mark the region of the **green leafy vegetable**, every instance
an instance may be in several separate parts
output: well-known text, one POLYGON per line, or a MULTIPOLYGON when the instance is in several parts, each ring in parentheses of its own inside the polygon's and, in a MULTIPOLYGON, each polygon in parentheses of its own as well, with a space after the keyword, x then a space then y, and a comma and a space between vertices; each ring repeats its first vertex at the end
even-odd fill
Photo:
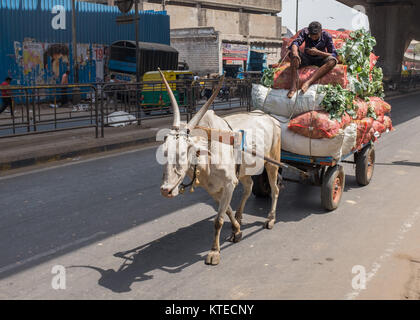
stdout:
POLYGON ((269 69, 271 68, 264 70, 263 75, 261 80, 261 84, 266 87, 270 88, 273 86, 274 82, 275 69, 269 69))
POLYGON ((373 67, 371 71, 370 56, 376 43, 375 39, 367 30, 362 29, 351 33, 350 35, 351 39, 348 39, 343 46, 343 47, 337 50, 344 64, 348 65, 348 76, 350 84, 350 89, 360 97, 363 98, 370 96, 384 97, 383 82, 383 77, 382 68, 373 67))
POLYGON ((355 94, 348 90, 343 89, 339 84, 334 86, 330 84, 331 85, 321 86, 319 88, 320 93, 326 94, 323 100, 322 105, 327 112, 330 113, 330 119, 336 119, 341 122, 342 117, 346 111, 351 117, 355 117, 357 112, 356 107, 354 104, 355 94))

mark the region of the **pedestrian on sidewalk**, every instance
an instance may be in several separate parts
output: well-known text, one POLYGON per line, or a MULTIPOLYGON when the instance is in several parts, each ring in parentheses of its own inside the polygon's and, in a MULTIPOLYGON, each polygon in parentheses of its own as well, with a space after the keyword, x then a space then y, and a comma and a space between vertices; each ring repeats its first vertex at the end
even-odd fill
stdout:
MULTIPOLYGON (((8 107, 10 107, 10 111, 12 114, 13 110, 12 107, 13 103, 11 90, 5 89, 1 89, 2 102, 2 106, 0 106, 0 114, 8 107)), ((12 78, 8 77, 7 76, 4 82, 0 84, 0 86, 5 87, 9 87, 12 80, 12 78)))
POLYGON ((117 88, 115 85, 111 85, 115 83, 116 83, 115 75, 113 73, 110 77, 109 83, 110 84, 106 85, 106 88, 107 104, 112 106, 113 104, 116 112, 116 106, 117 88))
MULTIPOLYGON (((62 93, 62 97, 61 102, 62 100, 62 105, 60 106, 64 107, 67 105, 68 101, 68 96, 67 87, 63 87, 61 91, 62 93)), ((67 70, 62 76, 61 81, 61 85, 67 86, 69 82, 68 83, 69 70, 67 70)))

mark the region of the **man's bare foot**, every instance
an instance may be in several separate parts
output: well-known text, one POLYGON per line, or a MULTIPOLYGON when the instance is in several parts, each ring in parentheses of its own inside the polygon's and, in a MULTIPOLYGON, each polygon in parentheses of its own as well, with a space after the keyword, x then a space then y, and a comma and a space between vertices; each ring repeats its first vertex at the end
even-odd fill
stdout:
POLYGON ((287 97, 290 99, 295 95, 297 90, 295 89, 291 89, 288 94, 287 97))
POLYGON ((306 82, 302 85, 301 92, 303 94, 305 94, 308 90, 311 85, 310 83, 306 82))

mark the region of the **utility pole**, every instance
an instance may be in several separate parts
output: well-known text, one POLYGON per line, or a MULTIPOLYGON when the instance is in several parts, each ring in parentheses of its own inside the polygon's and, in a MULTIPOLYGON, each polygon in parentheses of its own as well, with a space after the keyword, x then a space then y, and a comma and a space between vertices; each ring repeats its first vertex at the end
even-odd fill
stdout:
POLYGON ((79 82, 78 61, 77 47, 76 30, 76 20, 75 9, 76 5, 75 4, 75 0, 72 0, 72 42, 73 62, 74 82, 74 83, 78 83, 79 82))
POLYGON ((299 30, 299 21, 298 23, 299 17, 299 0, 296 0, 296 34, 299 30))
POLYGON ((136 48, 136 82, 138 83, 140 82, 139 63, 139 34, 138 36, 139 23, 138 4, 139 0, 135 0, 135 28, 136 48))

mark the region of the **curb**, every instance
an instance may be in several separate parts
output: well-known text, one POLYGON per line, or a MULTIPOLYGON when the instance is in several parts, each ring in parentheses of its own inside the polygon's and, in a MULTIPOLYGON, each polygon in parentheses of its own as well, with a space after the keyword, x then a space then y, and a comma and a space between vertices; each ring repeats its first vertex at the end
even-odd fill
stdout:
POLYGON ((412 91, 404 93, 400 93, 396 95, 386 96, 385 95, 385 100, 393 100, 399 98, 407 97, 418 94, 420 93, 420 90, 416 90, 412 91))
POLYGON ((78 150, 74 151, 68 151, 56 154, 51 155, 34 157, 30 158, 0 163, 0 172, 40 164, 62 160, 79 156, 110 151, 123 148, 155 142, 157 141, 155 136, 147 138, 142 138, 134 140, 116 143, 83 149, 78 150))

